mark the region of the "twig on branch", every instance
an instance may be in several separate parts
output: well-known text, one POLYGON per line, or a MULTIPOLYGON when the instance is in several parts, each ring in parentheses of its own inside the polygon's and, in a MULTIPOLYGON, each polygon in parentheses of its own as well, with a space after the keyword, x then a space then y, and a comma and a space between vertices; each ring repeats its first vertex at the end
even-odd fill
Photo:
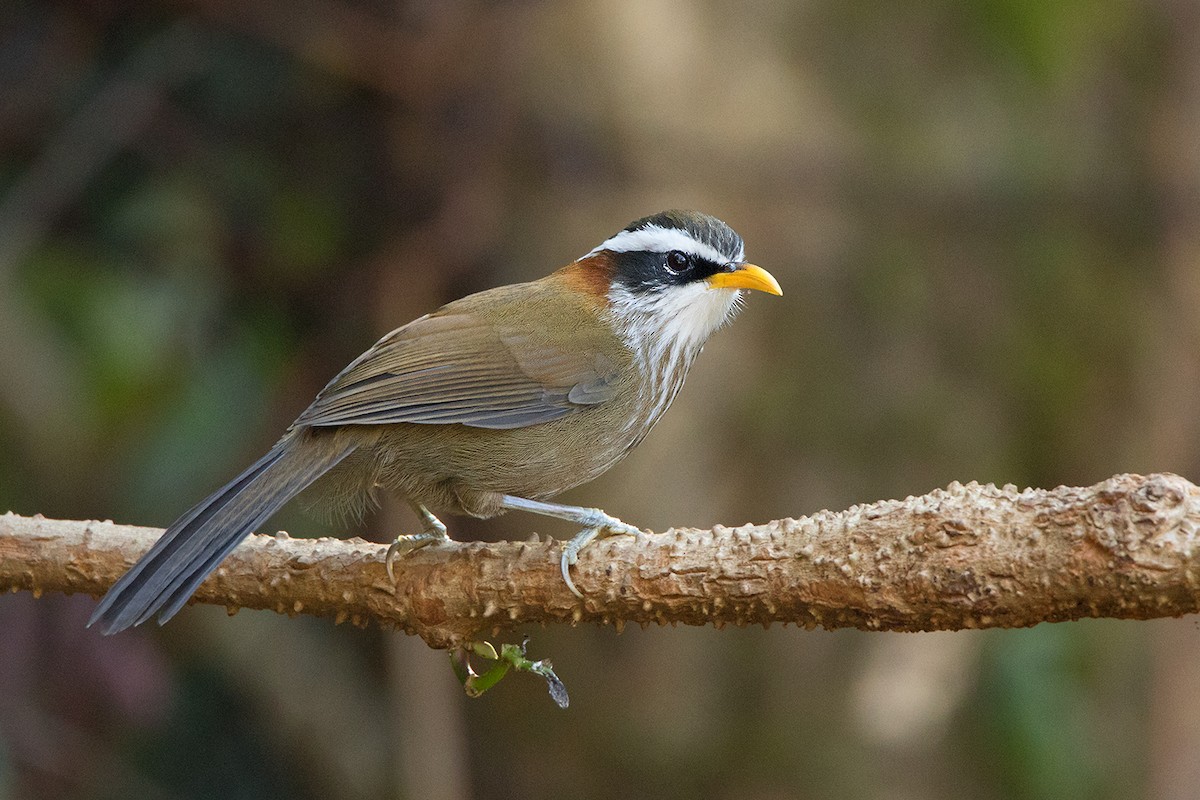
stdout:
MULTIPOLYGON (((371 619, 421 636, 433 647, 447 647, 528 623, 577 622, 742 625, 790 622, 809 627, 904 631, 1024 626, 1089 617, 1140 619, 1181 615, 1200 611, 1200 487, 1174 474, 1120 475, 1089 488, 1026 489, 955 484, 927 495, 740 528, 687 529, 602 540, 583 551, 573 577, 587 601, 573 597, 559 576, 559 542, 466 543, 422 549, 401 561, 395 586, 387 578, 383 563, 386 546, 364 541, 256 535, 238 548, 196 594, 197 602, 327 616, 364 625, 371 619)), ((10 514, 0 517, 0 590, 101 594, 148 548, 162 531, 100 522, 58 521, 10 514)))

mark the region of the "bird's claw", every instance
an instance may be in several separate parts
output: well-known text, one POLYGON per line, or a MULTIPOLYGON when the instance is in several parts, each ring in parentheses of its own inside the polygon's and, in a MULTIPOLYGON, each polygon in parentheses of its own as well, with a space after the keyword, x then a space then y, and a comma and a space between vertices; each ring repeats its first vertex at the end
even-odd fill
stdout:
POLYGON ((576 564, 580 550, 599 536, 600 528, 587 528, 563 546, 560 565, 562 576, 569 590, 580 599, 585 598, 575 585, 570 575, 570 567, 576 564))
POLYGON ((395 584, 394 565, 395 560, 433 543, 449 540, 444 532, 428 531, 420 534, 397 536, 388 548, 385 560, 385 569, 390 580, 395 584))
POLYGON ((584 599, 584 595, 577 588, 570 575, 570 567, 577 563, 579 554, 585 547, 596 539, 612 535, 636 535, 641 533, 641 529, 604 514, 605 519, 602 524, 586 528, 566 543, 563 547, 560 564, 562 576, 569 590, 580 599, 584 599))

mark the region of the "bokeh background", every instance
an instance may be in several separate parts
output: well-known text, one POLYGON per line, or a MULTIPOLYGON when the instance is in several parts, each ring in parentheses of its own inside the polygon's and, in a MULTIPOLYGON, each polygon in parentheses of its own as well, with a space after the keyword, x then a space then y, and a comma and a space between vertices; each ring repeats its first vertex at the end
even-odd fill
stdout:
MULTIPOLYGON (((1185 0, 810 2, 395 2, 182 0, 176 2, 0 3, 0 510, 161 526, 259 455, 331 376, 382 333, 468 291, 537 277, 579 256, 632 219, 668 207, 697 207, 730 221, 787 291, 782 300, 755 295, 737 323, 712 341, 671 413, 625 464, 568 497, 651 528, 760 521, 926 491, 959 479, 1041 486, 1093 483, 1120 471, 1200 473, 1200 5, 1185 0)), ((560 712, 535 677, 511 677, 482 700, 464 699, 441 654, 396 633, 257 612, 191 608, 168 625, 104 639, 82 627, 95 601, 86 597, 0 596, 0 798, 895 798, 1196 798, 1200 791, 1200 633, 1195 620, 1054 624, 1028 630, 916 635, 762 629, 532 629, 532 655, 551 656, 574 701, 560 712)), ((460 539, 573 533, 544 520, 512 515, 490 523, 450 520, 460 539)), ((294 504, 271 525, 301 535, 344 531, 294 504)), ((354 532, 384 541, 414 521, 388 506, 354 532)))

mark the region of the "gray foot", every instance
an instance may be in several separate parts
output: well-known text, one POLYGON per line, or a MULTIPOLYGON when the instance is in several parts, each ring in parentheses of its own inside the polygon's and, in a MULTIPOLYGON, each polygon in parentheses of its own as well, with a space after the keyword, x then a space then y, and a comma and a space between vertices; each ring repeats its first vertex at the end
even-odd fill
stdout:
POLYGON ((563 578, 570 591, 582 600, 584 596, 576 587, 570 575, 570 567, 576 564, 580 552, 594 540, 612 535, 637 535, 641 530, 595 509, 589 510, 604 518, 603 523, 586 528, 566 543, 563 548, 560 565, 563 578))
POLYGON ((413 508, 421 518, 426 530, 419 534, 396 536, 388 549, 385 561, 385 566, 389 579, 395 584, 394 567, 395 560, 426 546, 450 541, 445 525, 423 506, 413 503, 413 508))

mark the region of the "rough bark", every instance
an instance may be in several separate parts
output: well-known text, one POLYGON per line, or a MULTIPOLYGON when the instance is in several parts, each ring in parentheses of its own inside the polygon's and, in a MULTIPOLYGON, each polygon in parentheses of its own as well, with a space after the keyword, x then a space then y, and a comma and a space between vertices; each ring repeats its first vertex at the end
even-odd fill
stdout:
MULTIPOLYGON (((560 576, 558 542, 464 543, 418 551, 403 560, 394 586, 382 566, 386 547, 359 539, 292 539, 285 534, 252 536, 196 592, 197 602, 327 616, 361 625, 373 620, 420 635, 430 646, 445 647, 528 623, 578 622, 740 625, 781 622, 813 627, 906 631, 1025 626, 1088 617, 1147 619, 1200 611, 1200 489, 1176 474, 1118 475, 1093 487, 1044 490, 957 484, 930 494, 739 528, 686 529, 601 540, 584 551, 573 575, 586 600, 571 596, 560 576)), ((102 594, 152 543, 161 531, 103 522, 60 521, 10 514, 0 517, 0 590, 102 594)))

